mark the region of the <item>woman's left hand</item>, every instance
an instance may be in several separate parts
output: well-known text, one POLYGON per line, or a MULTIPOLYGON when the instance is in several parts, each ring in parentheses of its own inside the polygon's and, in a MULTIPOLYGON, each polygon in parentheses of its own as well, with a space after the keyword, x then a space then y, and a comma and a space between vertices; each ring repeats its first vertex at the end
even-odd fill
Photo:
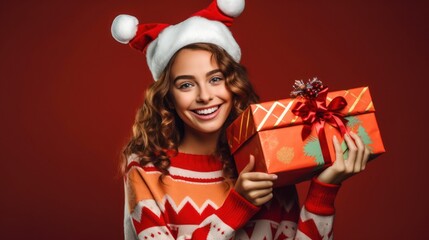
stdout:
POLYGON ((370 151, 366 148, 361 139, 357 134, 353 132, 349 132, 349 134, 345 134, 344 138, 347 144, 349 153, 347 159, 343 159, 343 153, 340 144, 338 140, 334 135, 333 139, 333 143, 336 154, 336 159, 332 165, 326 169, 318 176, 318 180, 325 183, 332 184, 339 184, 343 181, 352 176, 364 170, 370 154, 370 151))

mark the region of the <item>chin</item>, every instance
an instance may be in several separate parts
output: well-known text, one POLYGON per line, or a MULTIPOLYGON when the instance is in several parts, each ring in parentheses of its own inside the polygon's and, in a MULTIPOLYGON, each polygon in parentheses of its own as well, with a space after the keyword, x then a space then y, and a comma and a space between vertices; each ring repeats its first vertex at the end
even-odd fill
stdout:
POLYGON ((216 126, 200 126, 196 128, 193 128, 197 131, 205 134, 214 134, 219 132, 222 128, 223 123, 222 125, 216 126))

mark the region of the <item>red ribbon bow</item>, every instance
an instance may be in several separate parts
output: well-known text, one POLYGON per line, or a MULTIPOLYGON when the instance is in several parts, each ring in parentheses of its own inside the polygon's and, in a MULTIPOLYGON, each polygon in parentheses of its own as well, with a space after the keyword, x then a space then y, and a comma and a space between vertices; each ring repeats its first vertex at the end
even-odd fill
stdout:
POLYGON ((320 143, 325 163, 331 163, 332 161, 330 157, 327 141, 324 129, 325 121, 339 130, 342 135, 346 134, 347 130, 346 126, 347 120, 343 117, 345 116, 339 112, 346 107, 347 103, 344 97, 339 96, 334 98, 326 107, 326 99, 328 91, 328 87, 320 91, 315 99, 308 99, 304 102, 298 102, 292 110, 293 113, 303 119, 304 125, 301 136, 304 141, 311 133, 312 127, 315 126, 320 143))

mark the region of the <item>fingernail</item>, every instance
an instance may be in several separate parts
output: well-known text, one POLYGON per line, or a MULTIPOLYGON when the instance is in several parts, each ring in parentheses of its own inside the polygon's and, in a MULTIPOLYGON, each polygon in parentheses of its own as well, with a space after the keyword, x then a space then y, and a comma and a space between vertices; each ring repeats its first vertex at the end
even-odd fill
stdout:
POLYGON ((277 175, 273 174, 272 175, 272 179, 276 180, 278 177, 277 175))
POLYGON ((335 134, 333 137, 335 141, 339 141, 338 140, 336 136, 335 134))

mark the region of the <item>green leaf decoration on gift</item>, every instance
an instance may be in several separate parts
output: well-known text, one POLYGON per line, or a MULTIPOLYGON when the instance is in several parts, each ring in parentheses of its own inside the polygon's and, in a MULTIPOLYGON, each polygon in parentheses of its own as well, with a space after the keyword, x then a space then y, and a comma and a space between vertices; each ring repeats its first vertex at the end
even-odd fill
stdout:
POLYGON ((347 125, 349 128, 353 128, 358 125, 362 123, 361 122, 357 117, 353 116, 349 116, 344 118, 348 120, 347 125))
POLYGON ((317 165, 315 170, 317 170, 324 166, 324 162, 323 155, 321 149, 319 141, 317 138, 312 136, 309 139, 304 147, 304 153, 306 156, 310 156, 315 158, 315 161, 317 165))
POLYGON ((364 127, 360 126, 359 126, 357 131, 357 135, 362 139, 363 143, 367 146, 371 153, 373 152, 373 148, 369 145, 372 144, 372 141, 365 129, 364 127))
MULTIPOLYGON (((353 129, 357 126, 361 124, 361 120, 354 116, 349 116, 344 118, 348 120, 347 124, 347 128, 349 129, 353 129)), ((343 158, 346 159, 348 158, 348 147, 345 141, 343 139, 343 142, 341 144, 341 148, 343 152, 343 158)))
MULTIPOLYGON (((373 148, 369 145, 372 144, 372 141, 365 129, 362 125, 360 125, 357 130, 357 135, 362 139, 363 143, 367 146, 371 153, 373 152, 373 148)), ((343 156, 345 160, 346 159, 348 158, 348 148, 346 143, 344 139, 341 145, 341 148, 343 152, 343 156)))

